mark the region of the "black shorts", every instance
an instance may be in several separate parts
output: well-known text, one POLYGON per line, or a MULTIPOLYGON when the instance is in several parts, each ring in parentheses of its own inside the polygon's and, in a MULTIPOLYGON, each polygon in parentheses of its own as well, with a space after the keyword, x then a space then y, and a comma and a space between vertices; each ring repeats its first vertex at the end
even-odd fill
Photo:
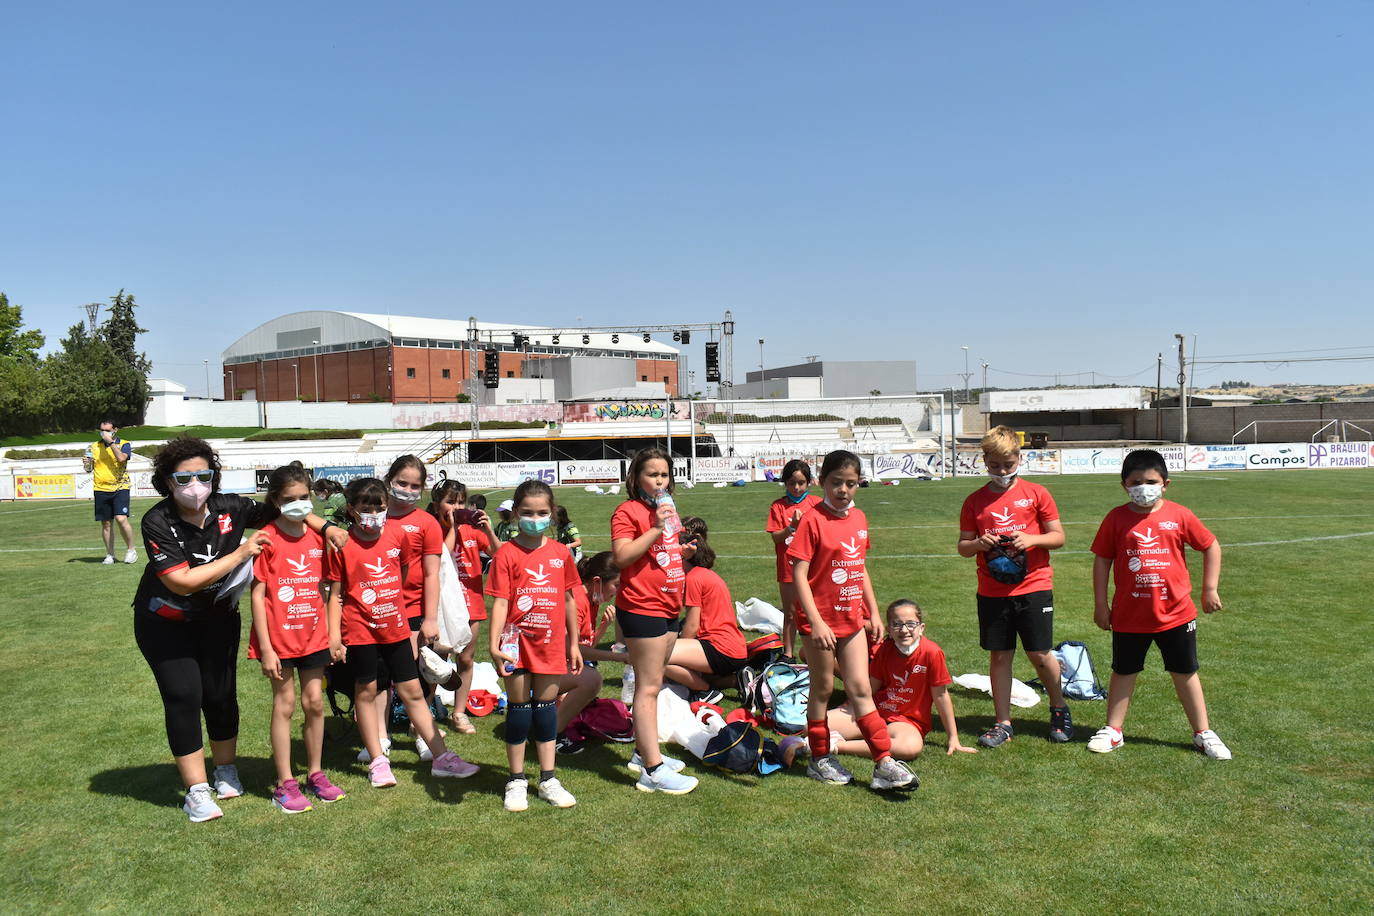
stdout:
POLYGON ((987 651, 1014 651, 1018 635, 1023 649, 1029 652, 1049 651, 1053 645, 1053 590, 1043 590, 1007 597, 977 596, 977 605, 981 648, 987 651))
POLYGON ((681 630, 681 617, 667 618, 640 614, 618 608, 616 608, 616 619, 621 629, 622 634, 626 639, 641 638, 655 638, 663 636, 670 632, 677 633, 681 630))
POLYGON ((420 632, 423 621, 423 615, 408 618, 407 621, 409 628, 412 633, 416 633, 420 632))
POLYGON ((378 680, 379 663, 384 664, 393 684, 417 679, 419 675, 414 655, 408 638, 386 644, 364 644, 348 647, 346 655, 356 683, 367 683, 378 680))
POLYGON ((1170 629, 1154 633, 1134 633, 1112 632, 1112 672, 1121 675, 1132 675, 1142 671, 1147 653, 1151 644, 1158 646, 1164 669, 1170 673, 1191 674, 1199 670, 1196 636, 1196 619, 1170 629))
POLYGON ((130 489, 124 489, 115 491, 94 491, 94 515, 96 521, 110 521, 120 516, 127 517, 130 513, 130 489))
POLYGON ((283 671, 291 669, 304 670, 327 667, 331 660, 329 649, 323 649, 305 656, 293 658, 279 658, 280 664, 283 671))
POLYGON ((727 656, 722 653, 707 640, 698 640, 713 674, 719 676, 733 674, 748 664, 747 658, 734 658, 727 656))

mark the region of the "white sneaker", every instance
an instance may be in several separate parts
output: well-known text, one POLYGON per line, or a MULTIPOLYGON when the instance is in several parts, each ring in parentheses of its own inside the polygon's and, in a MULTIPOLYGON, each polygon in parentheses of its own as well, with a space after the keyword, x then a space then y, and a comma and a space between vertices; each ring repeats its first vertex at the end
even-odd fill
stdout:
POLYGON ((550 778, 539 783, 538 792, 539 797, 557 808, 572 808, 576 803, 575 797, 563 787, 557 778, 550 778))
POLYGON ((129 548, 126 552, 123 562, 127 564, 133 564, 137 562, 137 554, 135 549, 129 548))
MULTIPOLYGON (((371 760, 371 756, 365 745, 360 750, 356 758, 359 763, 368 764, 371 760)), ((392 744, 392 742, 388 739, 381 742, 383 756, 389 756, 392 744)))
POLYGON ((627 706, 631 706, 634 700, 635 686, 635 674, 632 666, 626 665, 623 672, 622 681, 621 701, 627 706))
POLYGON ((213 799, 210 787, 207 783, 199 783, 189 788, 186 794, 182 808, 192 823, 200 823, 222 817, 223 812, 213 799))
POLYGON ((528 781, 523 778, 512 778, 505 785, 503 809, 510 812, 520 812, 528 809, 528 781))
POLYGON ((642 770, 636 783, 637 789, 646 793, 661 792, 672 795, 684 795, 694 790, 698 784, 697 778, 673 770, 665 765, 652 772, 646 770, 642 770))
POLYGON ((116 562, 112 555, 106 555, 102 561, 102 565, 112 565, 116 562))
POLYGON ((919 778, 902 762, 897 760, 891 756, 886 756, 875 766, 870 788, 877 790, 913 790, 919 787, 919 778))
POLYGON ((230 764, 215 767, 213 774, 213 780, 215 793, 220 800, 240 797, 244 791, 236 766, 230 764))
POLYGON ((415 736, 416 748, 421 762, 428 762, 433 760, 433 755, 426 742, 420 736, 415 736))
POLYGON ((1232 760, 1232 753, 1215 732, 1209 729, 1195 734, 1193 740, 1194 746, 1208 757, 1213 759, 1224 760, 1232 760))
POLYGON ((1124 744, 1124 737, 1121 731, 1110 726, 1104 726, 1096 732, 1087 745, 1089 750, 1098 753, 1108 753, 1118 748, 1124 744))
MULTIPOLYGON (((674 772, 682 772, 685 767, 685 763, 681 760, 664 755, 661 755, 662 762, 666 767, 674 772)), ((638 774, 643 771, 642 760, 638 752, 639 751, 635 751, 630 759, 627 763, 627 768, 632 772, 638 774)))

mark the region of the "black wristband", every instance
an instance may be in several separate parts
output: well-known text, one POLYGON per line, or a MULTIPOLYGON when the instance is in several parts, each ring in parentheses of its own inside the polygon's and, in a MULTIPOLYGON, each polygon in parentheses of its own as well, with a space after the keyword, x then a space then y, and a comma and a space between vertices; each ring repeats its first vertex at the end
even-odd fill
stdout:
POLYGON ((325 520, 319 532, 322 536, 330 527, 337 527, 336 523, 331 520, 325 520))

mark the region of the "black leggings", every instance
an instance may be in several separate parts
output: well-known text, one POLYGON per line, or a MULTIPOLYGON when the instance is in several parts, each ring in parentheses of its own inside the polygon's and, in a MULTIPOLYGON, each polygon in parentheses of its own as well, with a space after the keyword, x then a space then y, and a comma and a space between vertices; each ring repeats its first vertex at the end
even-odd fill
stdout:
POLYGON ((175 756, 184 756, 202 750, 201 713, 211 742, 236 738, 239 730, 239 710, 236 693, 236 668, 241 622, 240 613, 219 614, 197 622, 170 621, 136 607, 134 630, 136 642, 153 673, 163 700, 166 732, 171 753, 175 756))

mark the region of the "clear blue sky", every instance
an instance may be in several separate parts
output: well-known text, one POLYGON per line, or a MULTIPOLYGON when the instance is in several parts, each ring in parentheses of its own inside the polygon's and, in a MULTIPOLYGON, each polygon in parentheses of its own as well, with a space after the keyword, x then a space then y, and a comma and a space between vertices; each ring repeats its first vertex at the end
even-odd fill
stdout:
MULTIPOLYGON (((1374 104, 1374 6, 1368 2, 930 3, 127 4, 57 3, 9 5, 0 86, 0 286, 54 345, 85 304, 124 288, 136 294, 155 371, 202 389, 204 360, 259 323, 291 310, 323 308, 556 324, 625 324, 712 320, 731 308, 738 322, 737 374, 757 367, 760 336, 770 367, 804 357, 916 359, 921 388, 960 386, 967 344, 976 386, 985 360, 992 385, 1026 386, 1055 378, 1153 384, 1156 352, 1170 353, 1175 332, 1197 337, 1201 362, 1232 354, 1374 356, 1374 104)), ((1200 368, 1196 381, 1374 381, 1374 360, 1200 368)))

